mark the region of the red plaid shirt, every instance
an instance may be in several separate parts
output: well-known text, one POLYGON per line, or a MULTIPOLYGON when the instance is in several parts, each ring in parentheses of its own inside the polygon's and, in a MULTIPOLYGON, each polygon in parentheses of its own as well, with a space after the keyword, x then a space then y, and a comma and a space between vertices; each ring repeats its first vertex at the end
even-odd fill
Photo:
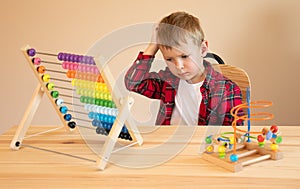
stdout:
MULTIPOLYGON (((125 84, 128 90, 138 93, 153 99, 160 99, 161 103, 156 122, 157 125, 170 125, 173 110, 175 106, 175 98, 180 79, 173 75, 167 67, 165 70, 161 70, 158 72, 149 72, 155 56, 144 55, 140 52, 136 60, 126 73, 125 78, 125 84)), ((242 103, 242 95, 239 87, 235 83, 228 79, 218 72, 214 70, 208 62, 204 60, 204 65, 207 71, 206 77, 200 89, 202 96, 202 100, 199 108, 198 125, 231 125, 233 118, 230 113, 231 108, 242 103)), ((241 125, 243 124, 242 120, 237 121, 237 125, 241 125)), ((241 116, 244 112, 240 112, 241 116)))

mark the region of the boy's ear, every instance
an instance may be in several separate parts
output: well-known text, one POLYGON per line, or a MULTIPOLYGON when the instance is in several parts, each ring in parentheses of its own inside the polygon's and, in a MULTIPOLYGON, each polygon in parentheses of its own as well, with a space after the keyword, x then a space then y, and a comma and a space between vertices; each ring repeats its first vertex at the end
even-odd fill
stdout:
POLYGON ((207 55, 208 49, 208 42, 209 41, 205 40, 201 43, 201 47, 200 48, 202 57, 205 57, 207 55))

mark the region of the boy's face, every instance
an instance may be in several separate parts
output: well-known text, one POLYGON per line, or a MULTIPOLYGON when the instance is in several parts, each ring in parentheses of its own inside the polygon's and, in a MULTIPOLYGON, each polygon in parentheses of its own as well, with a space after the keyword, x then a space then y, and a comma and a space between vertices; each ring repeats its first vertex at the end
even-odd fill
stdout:
POLYGON ((185 44, 185 43, 181 45, 178 47, 174 47, 170 49, 168 47, 168 49, 164 47, 160 47, 160 49, 168 67, 173 74, 174 75, 181 79, 185 80, 189 83, 197 83, 203 81, 205 77, 203 62, 203 57, 206 55, 207 51, 207 42, 205 41, 202 43, 200 47, 196 45, 190 40, 185 44))

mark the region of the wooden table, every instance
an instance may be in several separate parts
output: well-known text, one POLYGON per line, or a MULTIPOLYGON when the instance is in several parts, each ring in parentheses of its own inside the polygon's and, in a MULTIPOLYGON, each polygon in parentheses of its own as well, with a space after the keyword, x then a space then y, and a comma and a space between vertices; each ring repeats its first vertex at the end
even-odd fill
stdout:
MULTIPOLYGON (((23 143, 30 146, 24 146, 18 151, 11 150, 9 146, 17 127, 14 127, 7 132, 0 136, 0 188, 110 188, 300 188, 300 144, 300 126, 281 126, 280 128, 283 137, 283 141, 280 147, 284 154, 284 158, 278 161, 268 160, 245 167, 242 171, 233 173, 210 163, 202 159, 199 155, 200 142, 204 133, 206 132, 207 127, 197 127, 191 139, 183 150, 175 157, 165 163, 147 168, 129 168, 123 167, 110 163, 104 171, 99 171, 94 162, 72 157, 71 155, 83 157, 90 160, 97 157, 86 144, 78 132, 66 132, 63 128, 41 135, 25 139, 23 143), (32 146, 44 149, 48 149, 49 151, 34 149, 32 146), (51 153, 49 150, 62 153, 51 153)), ((176 127, 161 127, 155 131, 144 136, 144 146, 155 145, 163 142, 169 136, 173 134, 176 127)), ((28 135, 53 128, 52 126, 31 126, 28 131, 28 135)), ((252 130, 259 130, 263 127, 253 126, 252 130)), ((222 131, 231 130, 231 127, 222 128, 222 131)), ((154 154, 145 159, 145 161, 149 160, 154 154)), ((185 135, 184 132, 176 135, 185 135)))

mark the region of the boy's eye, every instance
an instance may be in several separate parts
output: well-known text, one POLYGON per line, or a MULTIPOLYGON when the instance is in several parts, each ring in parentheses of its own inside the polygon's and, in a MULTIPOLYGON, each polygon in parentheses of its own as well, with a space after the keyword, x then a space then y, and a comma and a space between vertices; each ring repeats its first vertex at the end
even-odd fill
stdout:
POLYGON ((183 55, 180 57, 184 59, 189 57, 189 55, 183 55))
POLYGON ((166 61, 172 61, 172 59, 171 58, 167 58, 166 61))

